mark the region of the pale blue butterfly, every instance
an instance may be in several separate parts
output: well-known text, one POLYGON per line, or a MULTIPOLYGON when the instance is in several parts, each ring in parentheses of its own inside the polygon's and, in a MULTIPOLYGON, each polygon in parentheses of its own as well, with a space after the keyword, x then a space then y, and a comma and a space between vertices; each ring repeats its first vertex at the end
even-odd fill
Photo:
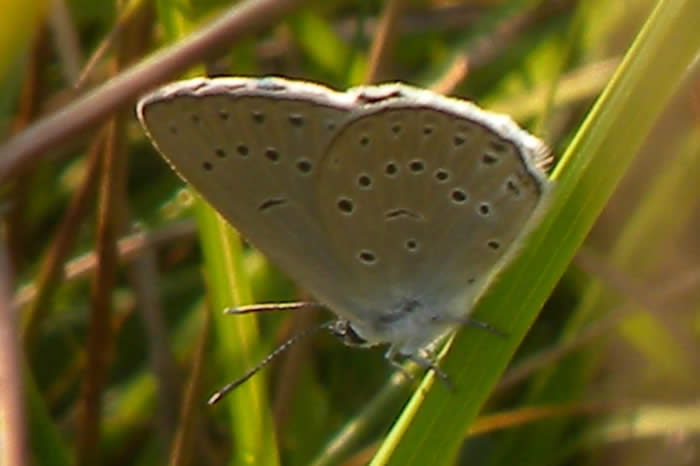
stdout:
MULTIPOLYGON (((393 362, 404 356, 439 372, 431 357, 435 344, 461 324, 472 321, 468 315, 494 275, 507 262, 542 211, 550 184, 545 172, 550 153, 541 141, 518 127, 509 117, 485 111, 472 104, 401 84, 357 87, 343 93, 315 84, 278 78, 220 78, 184 80, 159 89, 139 101, 137 112, 152 141, 174 169, 254 245, 340 318, 327 327, 350 343, 364 345, 389 344, 387 358, 393 362)), ((214 395, 214 402, 241 380, 214 395)))

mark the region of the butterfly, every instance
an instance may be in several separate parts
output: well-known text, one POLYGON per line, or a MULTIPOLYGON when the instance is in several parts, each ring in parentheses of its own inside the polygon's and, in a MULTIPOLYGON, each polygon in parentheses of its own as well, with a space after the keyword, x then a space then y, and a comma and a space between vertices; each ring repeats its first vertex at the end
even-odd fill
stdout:
POLYGON ((388 344, 387 360, 396 363, 406 357, 441 374, 431 358, 435 344, 465 322, 489 327, 468 317, 475 302, 514 252, 542 211, 551 184, 546 175, 550 154, 544 143, 517 126, 509 117, 483 110, 471 103, 399 83, 357 87, 341 93, 317 84, 280 78, 235 78, 191 79, 167 85, 140 99, 136 112, 150 139, 174 170, 257 248, 339 317, 327 327, 350 344, 365 346, 388 344))

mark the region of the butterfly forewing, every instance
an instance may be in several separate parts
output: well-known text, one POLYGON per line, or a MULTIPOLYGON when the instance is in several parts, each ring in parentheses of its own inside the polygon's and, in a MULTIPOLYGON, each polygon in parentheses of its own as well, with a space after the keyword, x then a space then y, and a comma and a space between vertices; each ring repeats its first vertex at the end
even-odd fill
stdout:
POLYGON ((350 106, 345 95, 311 85, 275 79, 264 80, 236 78, 226 79, 184 81, 164 88, 144 98, 138 108, 139 117, 156 146, 177 172, 201 194, 231 224, 273 261, 320 298, 325 296, 324 290, 343 279, 343 271, 338 269, 335 258, 328 254, 328 237, 320 225, 316 202, 319 162, 326 144, 348 116, 350 106))

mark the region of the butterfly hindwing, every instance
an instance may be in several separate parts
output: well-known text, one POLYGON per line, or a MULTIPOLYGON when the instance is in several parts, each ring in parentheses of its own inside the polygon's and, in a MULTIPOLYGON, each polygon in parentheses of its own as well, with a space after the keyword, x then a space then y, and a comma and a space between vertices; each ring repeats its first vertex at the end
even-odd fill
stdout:
MULTIPOLYGON (((357 321, 372 321, 404 302, 419 302, 438 313, 448 312, 459 317, 466 316, 474 299, 520 237, 541 203, 547 180, 539 166, 545 153, 540 142, 517 127, 512 121, 488 113, 471 104, 398 85, 387 86, 384 91, 385 99, 376 99, 335 135, 322 162, 319 199, 325 228, 328 232, 332 253, 350 275, 344 291, 357 299, 352 313, 357 321)), ((353 91, 361 94, 367 87, 353 91)), ((370 91, 378 95, 376 86, 370 91)))

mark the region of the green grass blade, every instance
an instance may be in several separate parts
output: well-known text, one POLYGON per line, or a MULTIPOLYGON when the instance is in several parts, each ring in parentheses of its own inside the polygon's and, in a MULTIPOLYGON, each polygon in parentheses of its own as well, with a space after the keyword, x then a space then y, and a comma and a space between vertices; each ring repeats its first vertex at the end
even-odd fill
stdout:
MULTIPOLYGON (((33 459, 38 466, 71 466, 75 464, 72 451, 61 435, 57 427, 51 418, 47 407, 32 377, 28 375, 25 379, 25 390, 28 425, 30 436, 30 447, 33 459)), ((31 374, 28 369, 26 374, 31 374)))
MULTIPOLYGON (((220 351, 220 357, 226 359, 220 366, 229 369, 225 375, 230 380, 240 376, 261 359, 257 321, 256 316, 226 316, 221 311, 227 307, 248 304, 252 301, 250 286, 243 263, 240 238, 215 211, 200 200, 196 207, 197 217, 204 254, 210 300, 214 316, 214 325, 220 351)), ((231 465, 275 465, 279 464, 272 418, 269 410, 265 380, 263 374, 259 374, 226 396, 224 403, 228 406, 234 446, 231 465)), ((219 404, 206 409, 223 409, 219 404)))
POLYGON ((371 464, 416 465, 452 464, 469 426, 537 314, 542 304, 562 274, 630 163, 700 47, 700 29, 687 19, 700 17, 700 4, 696 0, 660 1, 635 41, 612 80, 597 102, 571 144, 554 174, 557 184, 547 216, 518 257, 479 304, 476 313, 477 317, 507 331, 509 336, 506 340, 469 328, 462 330, 441 367, 453 378, 459 390, 454 394, 441 385, 432 388, 433 376, 427 376, 371 464))

